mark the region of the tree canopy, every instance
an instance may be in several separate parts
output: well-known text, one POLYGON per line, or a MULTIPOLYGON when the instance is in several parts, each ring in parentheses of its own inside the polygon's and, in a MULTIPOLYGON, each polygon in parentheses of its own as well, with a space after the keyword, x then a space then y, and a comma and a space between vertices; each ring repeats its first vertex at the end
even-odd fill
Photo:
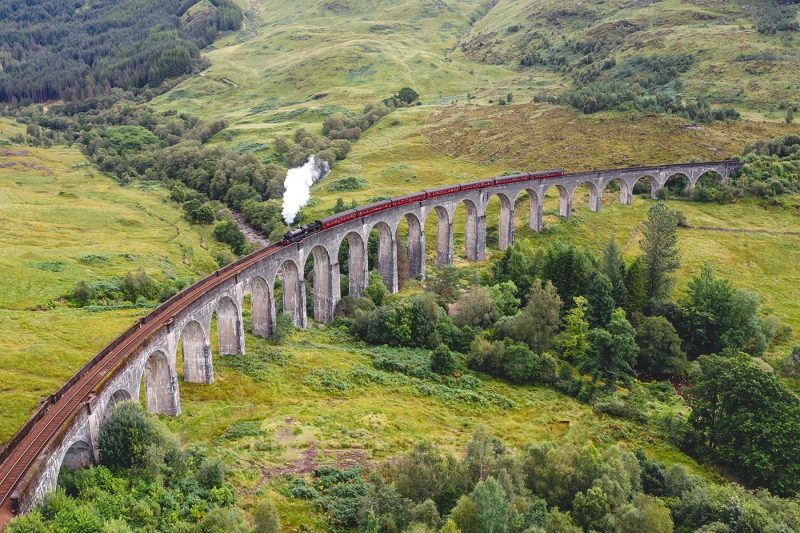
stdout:
POLYGON ((130 0, 123 2, 108 0, 95 0, 20 2, 7 0, 0 3, 0 102, 43 101, 54 99, 81 99, 107 93, 112 87, 135 88, 158 85, 166 79, 188 73, 200 62, 199 50, 212 42, 220 31, 239 29, 242 21, 242 12, 232 0, 130 0))

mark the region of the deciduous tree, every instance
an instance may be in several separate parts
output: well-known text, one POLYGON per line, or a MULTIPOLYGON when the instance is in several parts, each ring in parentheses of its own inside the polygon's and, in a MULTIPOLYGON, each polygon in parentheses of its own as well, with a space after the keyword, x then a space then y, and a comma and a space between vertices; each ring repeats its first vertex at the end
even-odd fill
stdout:
POLYGON ((555 336, 558 332, 560 324, 560 311, 563 303, 551 281, 543 282, 537 278, 530 289, 527 306, 515 317, 513 329, 515 339, 525 342, 533 350, 538 353, 542 353, 551 348, 555 336))
POLYGON ((635 331, 626 318, 625 313, 622 309, 618 308, 613 311, 611 319, 607 328, 596 328, 589 331, 588 335, 589 349, 584 360, 580 365, 581 370, 606 381, 608 386, 612 387, 619 383, 629 383, 635 375, 634 367, 638 350, 635 339, 635 331))

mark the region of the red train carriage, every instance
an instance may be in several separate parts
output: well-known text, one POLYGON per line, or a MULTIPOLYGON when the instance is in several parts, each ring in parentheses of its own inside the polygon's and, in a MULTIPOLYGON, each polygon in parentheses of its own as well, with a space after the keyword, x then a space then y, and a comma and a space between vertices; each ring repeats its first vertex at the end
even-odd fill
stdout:
POLYGON ((427 196, 425 197, 430 198, 437 197, 461 191, 461 185, 457 184, 456 185, 448 186, 436 189, 431 189, 423 191, 427 196))
POLYGON ((358 217, 366 216, 385 210, 391 208, 392 204, 392 200, 384 200, 357 210, 358 212, 358 217))
POLYGON ((354 220, 359 218, 358 209, 351 209, 320 220, 322 230, 354 220))
POLYGON ((538 180, 556 177, 560 177, 564 175, 564 169, 556 169, 554 170, 549 170, 528 174, 522 174, 499 177, 495 180, 495 184, 498 185, 533 180, 538 180))
POLYGON ((392 206, 395 207, 423 201, 428 197, 424 190, 423 192, 415 193, 399 197, 392 200, 392 206))
POLYGON ((494 186, 496 181, 493 177, 492 179, 485 180, 463 184, 461 186, 460 190, 463 191, 479 189, 494 186))

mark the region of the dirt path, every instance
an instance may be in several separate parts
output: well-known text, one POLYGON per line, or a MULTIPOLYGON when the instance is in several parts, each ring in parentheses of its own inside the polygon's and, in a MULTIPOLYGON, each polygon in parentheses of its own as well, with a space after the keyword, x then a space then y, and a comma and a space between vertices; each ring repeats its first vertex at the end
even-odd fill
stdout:
POLYGON ((258 231, 246 222, 243 215, 237 211, 231 210, 232 216, 239 226, 248 241, 256 244, 259 248, 263 248, 269 246, 269 241, 258 231))
POLYGON ((709 226, 685 226, 683 229, 707 231, 714 231, 732 233, 759 234, 763 234, 775 236, 800 236, 800 231, 782 231, 762 229, 732 228, 709 226))
POLYGON ((625 253, 634 243, 636 238, 644 226, 645 221, 641 221, 636 227, 629 238, 624 247, 621 253, 625 253))

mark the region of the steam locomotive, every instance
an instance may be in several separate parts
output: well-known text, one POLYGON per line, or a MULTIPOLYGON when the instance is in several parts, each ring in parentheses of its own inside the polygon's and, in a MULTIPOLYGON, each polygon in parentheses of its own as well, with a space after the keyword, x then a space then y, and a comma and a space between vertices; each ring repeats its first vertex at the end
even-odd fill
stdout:
POLYGON ((436 189, 425 190, 420 192, 382 201, 363 207, 348 210, 338 214, 300 226, 296 229, 285 233, 282 244, 294 243, 302 240, 309 235, 359 218, 400 206, 424 201, 428 199, 464 191, 472 190, 519 182, 559 177, 564 175, 564 169, 557 169, 525 174, 510 175, 473 182, 448 186, 436 189))

